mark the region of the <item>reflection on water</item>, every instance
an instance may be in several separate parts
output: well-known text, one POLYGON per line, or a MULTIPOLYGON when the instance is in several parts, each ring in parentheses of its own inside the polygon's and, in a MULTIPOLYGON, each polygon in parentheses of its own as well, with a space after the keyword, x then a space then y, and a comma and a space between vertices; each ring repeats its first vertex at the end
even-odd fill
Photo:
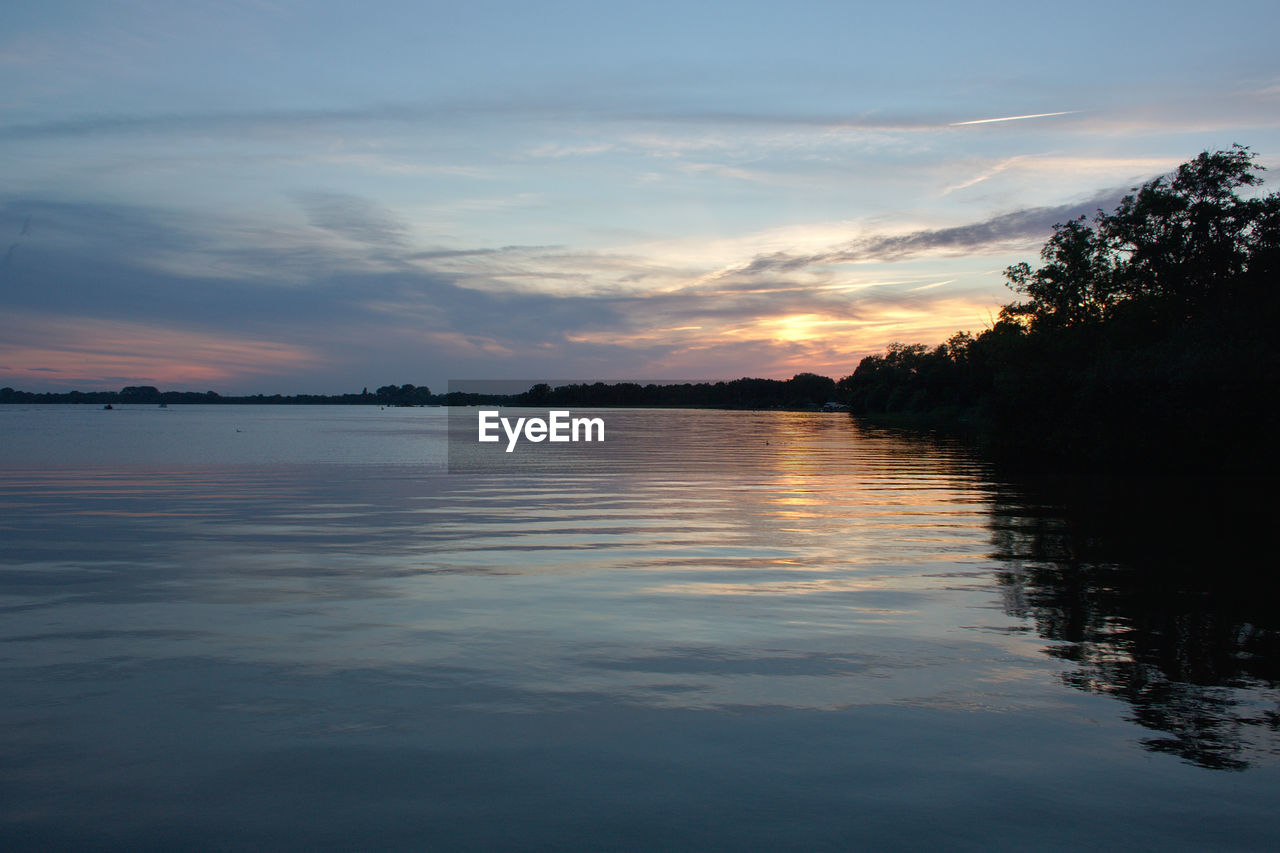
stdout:
MULTIPOLYGON (((1073 688, 1125 701, 1129 719, 1150 731, 1138 738, 1143 748, 1177 756, 1203 768, 1240 770, 1263 758, 1280 754, 1280 610, 1280 578, 1270 568, 1268 537, 1273 485, 1261 479, 1188 480, 1171 477, 1160 481, 1087 478, 1013 483, 994 477, 988 521, 1004 611, 1029 623, 1040 637, 1052 641, 1045 653, 1072 666, 1058 677, 1073 688)), ((917 433, 863 428, 863 435, 892 436, 926 454, 937 442, 917 433)))
POLYGON ((839 414, 614 411, 610 426, 639 438, 611 460, 500 475, 447 475, 440 410, 179 408, 112 413, 11 407, 0 415, 16 440, 0 450, 0 838, 14 848, 173 848, 200 838, 211 849, 842 849, 929 846, 957 849, 1075 849, 1081 846, 1257 849, 1273 845, 1276 632, 1269 598, 1221 573, 1206 587, 1194 559, 1172 564, 1135 522, 1108 527, 1096 518, 1005 484, 961 445, 857 428, 839 414), (1083 830, 1063 816, 1090 814, 1083 830))
POLYGON ((1141 741, 1148 749, 1171 753, 1208 768, 1242 769, 1262 754, 1280 754, 1280 614, 1275 607, 1280 581, 1263 560, 1268 483, 1238 482, 1227 484, 1179 483, 1111 485, 1082 494, 1056 489, 1057 506, 1037 507, 1025 493, 999 494, 992 521, 996 557, 1009 563, 997 574, 1004 588, 1007 613, 1033 620, 1038 634, 1055 642, 1048 652, 1074 665, 1063 680, 1072 687, 1121 698, 1132 707, 1131 719, 1154 732, 1141 741))

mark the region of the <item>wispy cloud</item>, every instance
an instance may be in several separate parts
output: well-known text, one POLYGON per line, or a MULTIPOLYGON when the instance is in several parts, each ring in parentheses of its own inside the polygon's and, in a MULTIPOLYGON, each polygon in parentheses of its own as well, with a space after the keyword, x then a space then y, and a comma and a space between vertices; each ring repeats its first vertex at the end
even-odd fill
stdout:
POLYGON ((999 162, 971 178, 945 188, 942 194, 945 195, 974 186, 991 178, 1005 171, 1017 163, 1023 157, 1012 157, 999 162))
POLYGON ((779 252, 758 256, 745 265, 723 274, 759 274, 769 272, 794 272, 821 265, 900 260, 919 254, 938 251, 969 254, 1001 250, 1006 251, 1044 240, 1054 225, 1083 214, 1090 215, 1098 209, 1114 206, 1124 194, 1119 190, 1110 190, 1078 203, 1012 211, 978 222, 937 229, 921 230, 903 234, 873 235, 860 238, 822 252, 807 254, 779 252))
POLYGON ((313 369, 325 363, 325 357, 307 346, 196 328, 78 316, 62 316, 28 312, 13 312, 0 319, 0 357, 8 381, 48 381, 47 374, 57 374, 60 385, 79 387, 98 385, 108 377, 126 377, 153 384, 188 388, 241 381, 255 375, 275 375, 313 369))
MULTIPOLYGON (((242 134, 291 130, 300 132, 353 124, 432 124, 499 117, 512 120, 576 124, 584 114, 597 123, 622 127, 793 128, 826 132, 846 130, 892 132, 934 130, 948 127, 1070 114, 1066 112, 953 122, 943 112, 891 115, 880 113, 862 115, 805 113, 768 109, 753 111, 682 110, 644 111, 606 99, 570 100, 512 98, 487 100, 479 99, 388 104, 346 108, 206 111, 169 111, 154 113, 105 113, 0 126, 0 140, 30 140, 50 138, 93 137, 116 134, 242 134)), ((526 150, 526 156, 541 158, 603 154, 617 148, 620 141, 604 138, 582 143, 546 142, 526 150)), ((630 143, 652 148, 674 145, 654 130, 629 130, 630 143)), ((683 140, 679 147, 708 147, 695 137, 683 140)))
POLYGON ((407 228, 392 212, 367 199, 348 194, 305 192, 294 195, 303 208, 311 225, 360 243, 378 246, 403 246, 407 228))
MULTIPOLYGON (((663 260, 661 247, 635 247, 630 251, 581 251, 555 246, 418 246, 397 214, 370 200, 342 194, 296 194, 312 227, 300 231, 264 229, 137 207, 16 202, 0 207, 0 228, 28 234, 3 273, 10 319, 1 356, 8 383, 36 382, 37 369, 64 371, 58 376, 131 376, 151 384, 200 383, 241 391, 262 375, 306 377, 316 391, 406 378, 403 365, 466 364, 471 375, 537 371, 606 377, 647 372, 653 375, 781 374, 806 369, 845 375, 863 355, 895 340, 931 340, 980 322, 991 296, 957 280, 937 258, 996 254, 1042 241, 1054 223, 1107 204, 1116 197, 1106 193, 1079 204, 1027 209, 945 228, 874 232, 803 252, 794 247, 815 242, 799 227, 774 234, 777 251, 733 260, 746 243, 725 243, 714 254, 730 253, 730 263, 691 251, 663 260), (77 305, 75 318, 59 318, 66 305, 77 305)), ((834 225, 817 232, 836 236, 834 225)))

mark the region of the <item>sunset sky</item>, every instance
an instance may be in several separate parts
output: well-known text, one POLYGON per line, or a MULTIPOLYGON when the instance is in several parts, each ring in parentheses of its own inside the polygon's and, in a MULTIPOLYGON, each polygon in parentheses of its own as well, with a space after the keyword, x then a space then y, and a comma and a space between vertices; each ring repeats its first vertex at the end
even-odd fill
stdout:
POLYGON ((131 384, 225 393, 339 393, 406 381, 438 388, 457 378, 714 379, 816 372, 839 378, 891 341, 937 343, 958 329, 980 330, 1011 297, 1000 270, 1035 255, 1055 222, 1114 205, 1122 193, 1207 149, 1249 144, 1264 165, 1280 168, 1280 7, 1273 0, 1232 4, 1229 18, 1211 19, 1204 3, 1076 3, 580 2, 329 3, 321 2, 51 2, 6 8, 0 52, 0 384, 26 390, 112 389, 131 384))

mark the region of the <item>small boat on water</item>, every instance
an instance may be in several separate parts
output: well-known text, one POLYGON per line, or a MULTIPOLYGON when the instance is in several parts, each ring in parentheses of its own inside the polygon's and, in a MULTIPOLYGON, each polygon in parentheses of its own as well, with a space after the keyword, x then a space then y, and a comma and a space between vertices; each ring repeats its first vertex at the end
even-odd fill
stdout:
POLYGON ((113 410, 113 408, 112 404, 108 403, 103 406, 104 411, 105 410, 113 410))

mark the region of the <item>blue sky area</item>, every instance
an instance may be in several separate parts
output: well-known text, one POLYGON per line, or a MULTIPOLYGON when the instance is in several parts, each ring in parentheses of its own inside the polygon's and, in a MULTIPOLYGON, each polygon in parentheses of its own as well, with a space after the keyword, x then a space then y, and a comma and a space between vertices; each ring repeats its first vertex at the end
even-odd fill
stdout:
POLYGON ((1055 222, 1114 205, 1122 193, 1205 150, 1248 144, 1266 166, 1280 165, 1280 5, 1242 2, 1218 19, 1201 3, 536 3, 50 2, 6 10, 0 55, 0 383, 27 390, 110 389, 133 383, 226 393, 338 393, 395 382, 443 386, 449 378, 578 377, 596 379, 787 377, 806 369, 839 378, 891 341, 939 342, 958 329, 980 330, 1010 297, 1000 270, 1035 255, 1055 222))

